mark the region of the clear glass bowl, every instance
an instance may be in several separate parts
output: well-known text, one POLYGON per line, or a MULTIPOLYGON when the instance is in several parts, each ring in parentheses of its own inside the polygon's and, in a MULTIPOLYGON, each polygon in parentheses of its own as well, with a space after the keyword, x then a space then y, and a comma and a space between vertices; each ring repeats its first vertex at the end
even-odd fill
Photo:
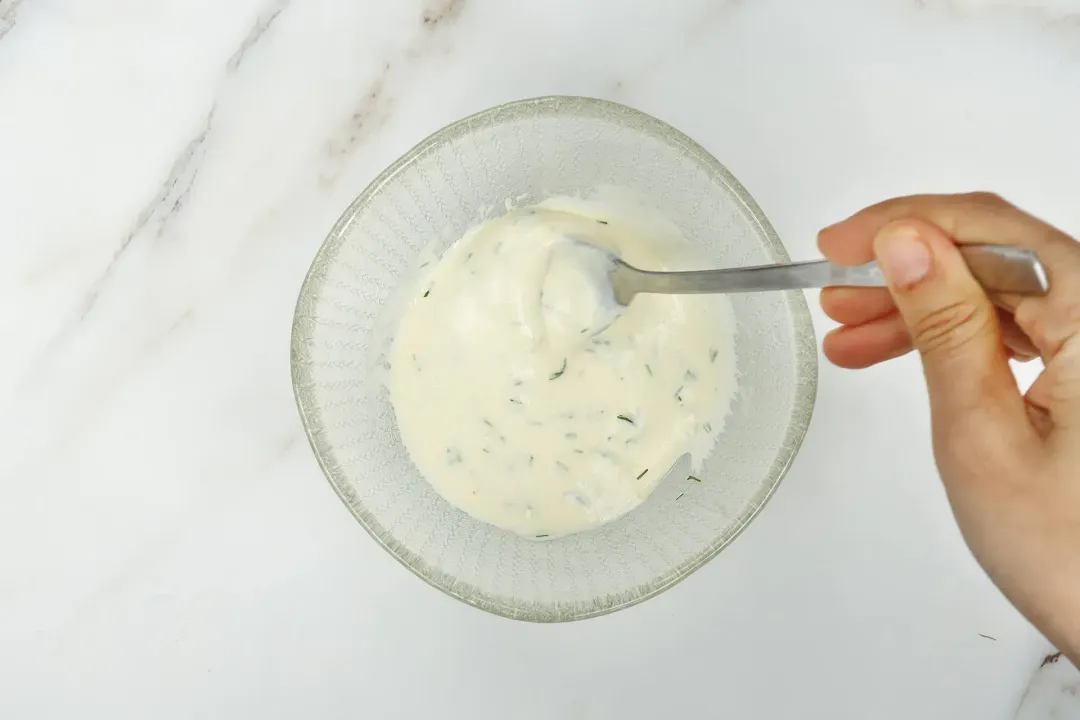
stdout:
POLYGON ((696 479, 669 476, 641 506, 619 520, 592 531, 546 542, 527 540, 475 520, 443 501, 414 468, 402 443, 382 376, 385 334, 393 328, 392 296, 424 247, 442 251, 491 208, 502 209, 507 198, 519 205, 611 185, 632 191, 680 226, 687 238, 703 246, 717 267, 788 261, 785 249, 753 199, 721 164, 688 137, 656 119, 626 107, 589 98, 547 97, 506 104, 461 120, 430 136, 383 172, 346 210, 317 254, 301 290, 292 333, 292 373, 296 400, 312 447, 327 478, 356 518, 387 551, 428 583, 465 602, 502 616, 533 621, 566 621, 601 615, 656 595, 696 570, 733 540, 769 499, 796 453, 809 423, 816 389, 817 352, 809 313, 802 293, 764 293, 732 296, 737 322, 738 391, 723 434, 696 479))

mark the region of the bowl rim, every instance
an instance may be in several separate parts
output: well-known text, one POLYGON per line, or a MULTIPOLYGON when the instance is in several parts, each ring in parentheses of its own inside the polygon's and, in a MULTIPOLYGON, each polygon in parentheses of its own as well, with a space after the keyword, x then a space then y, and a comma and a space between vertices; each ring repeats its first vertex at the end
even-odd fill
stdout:
POLYGON ((584 96, 546 95, 503 103, 472 114, 444 126, 416 144, 375 177, 346 208, 326 236, 315 255, 301 285, 295 306, 290 341, 290 367, 294 397, 308 442, 327 481, 356 520, 381 547, 423 581, 450 596, 476 608, 507 618, 541 623, 573 621, 602 616, 640 603, 669 589, 706 564, 740 536, 771 499, 796 458, 812 418, 817 392, 818 361, 815 332, 806 298, 801 291, 784 292, 793 323, 796 379, 792 414, 780 446, 781 462, 775 463, 764 480, 765 492, 745 509, 732 528, 692 558, 634 589, 633 597, 626 592, 608 595, 609 603, 574 604, 564 603, 519 603, 458 580, 432 566, 398 543, 360 503, 350 500, 343 474, 328 461, 332 450, 320 438, 314 415, 317 411, 304 384, 305 370, 301 368, 299 349, 306 335, 300 317, 304 303, 314 297, 320 283, 317 270, 325 264, 332 250, 343 241, 351 224, 382 188, 407 167, 442 143, 464 136, 477 124, 489 125, 526 116, 569 114, 601 116, 608 121, 619 114, 643 127, 647 133, 673 145, 726 185, 753 221, 779 263, 791 260, 777 233, 751 195, 723 164, 689 136, 651 115, 617 102, 584 96))

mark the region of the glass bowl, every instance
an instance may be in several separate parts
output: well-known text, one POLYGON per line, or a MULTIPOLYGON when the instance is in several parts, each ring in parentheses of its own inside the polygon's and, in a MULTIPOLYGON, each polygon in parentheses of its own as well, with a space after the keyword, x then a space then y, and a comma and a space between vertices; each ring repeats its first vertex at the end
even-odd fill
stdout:
POLYGON ((767 502, 796 454, 810 420, 816 388, 817 354, 809 312, 801 292, 733 295, 739 387, 723 433, 695 478, 671 473, 642 505, 618 520, 594 530, 550 541, 529 540, 480 522, 444 502, 415 469, 402 443, 383 379, 386 341, 394 326, 394 295, 424 249, 440 252, 486 214, 501 212, 509 199, 519 206, 557 195, 586 194, 601 186, 629 190, 675 223, 721 267, 788 261, 787 253, 758 206, 735 178, 697 143, 659 120, 618 104, 580 97, 544 97, 505 104, 458 121, 427 138, 380 174, 345 211, 318 252, 301 289, 294 320, 291 348, 293 390, 309 440, 326 477, 355 517, 388 552, 428 583, 471 605, 507 617, 540 622, 583 619, 626 607, 667 589, 703 565, 733 540, 767 502))

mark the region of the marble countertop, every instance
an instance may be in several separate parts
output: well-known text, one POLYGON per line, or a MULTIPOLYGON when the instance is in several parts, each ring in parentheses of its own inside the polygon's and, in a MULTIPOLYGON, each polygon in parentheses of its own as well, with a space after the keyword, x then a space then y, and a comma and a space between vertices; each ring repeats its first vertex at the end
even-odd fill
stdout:
MULTIPOLYGON (((503 101, 549 93, 593 95, 633 105, 686 131, 724 162, 755 196, 796 258, 813 257, 815 229, 883 197, 918 191, 994 190, 1074 233, 1080 231, 1080 0, 676 0, 229 0, 0 0, 0 479, 0 716, 7 718, 644 718, 649 717, 1012 718, 1050 647, 997 592, 972 560, 954 526, 933 467, 919 368, 911 358, 857 374, 822 365, 816 414, 802 452, 772 503, 735 544, 679 586, 639 606, 598 619, 558 627, 516 623, 476 611, 426 586, 375 545, 336 498, 305 443, 290 388, 288 346, 293 304, 308 263, 341 210, 390 160, 448 121, 503 101)), ((1054 676, 1031 687, 1068 688, 1076 671, 1051 662, 1054 676)))

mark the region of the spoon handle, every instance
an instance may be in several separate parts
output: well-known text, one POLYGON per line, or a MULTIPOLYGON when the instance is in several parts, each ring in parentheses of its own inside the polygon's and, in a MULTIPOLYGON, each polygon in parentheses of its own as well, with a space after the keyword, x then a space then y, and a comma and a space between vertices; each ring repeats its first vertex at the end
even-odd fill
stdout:
MULTIPOLYGON (((641 271, 636 283, 635 292, 684 294, 703 293, 732 293, 819 288, 837 286, 860 287, 883 287, 886 283, 875 261, 859 266, 839 266, 822 260, 814 261, 731 269, 683 272, 657 272, 641 271)), ((988 292, 1030 295, 1044 295, 1050 286, 1045 270, 1033 251, 1013 246, 983 245, 964 245, 959 248, 973 275, 988 292)))

